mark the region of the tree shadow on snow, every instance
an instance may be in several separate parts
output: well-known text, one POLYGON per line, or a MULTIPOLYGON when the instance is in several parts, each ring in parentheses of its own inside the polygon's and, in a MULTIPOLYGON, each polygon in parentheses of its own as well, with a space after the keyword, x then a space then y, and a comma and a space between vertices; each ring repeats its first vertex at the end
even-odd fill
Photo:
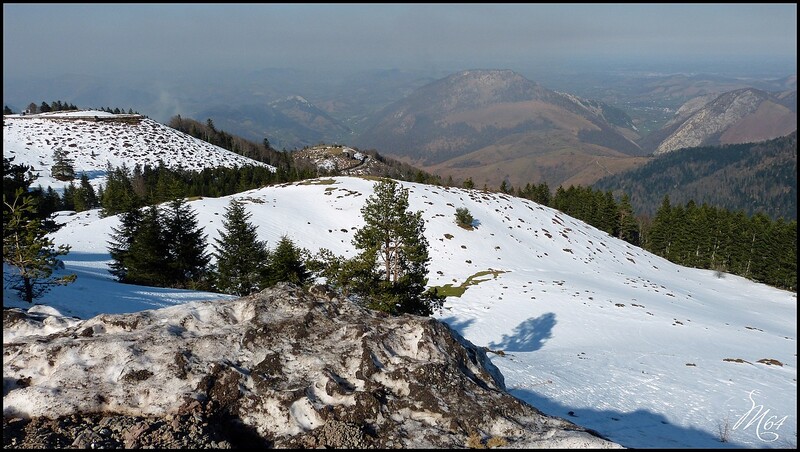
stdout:
POLYGON ((465 336, 465 331, 469 326, 475 322, 475 319, 470 319, 462 320, 452 316, 450 317, 438 319, 441 322, 447 324, 450 328, 454 330, 463 337, 465 336))
MULTIPOLYGON (((696 428, 679 426, 671 423, 661 414, 642 409, 629 412, 622 412, 615 410, 603 410, 584 408, 573 408, 550 399, 528 389, 508 389, 509 393, 549 415, 560 417, 587 429, 600 436, 629 448, 741 448, 750 447, 732 442, 722 442, 718 435, 696 428)), ((763 447, 770 447, 765 442, 763 447)))
POLYGON ((500 349, 506 352, 529 352, 541 349, 545 341, 552 337, 552 330, 556 323, 555 314, 551 312, 535 318, 529 318, 518 325, 511 336, 504 334, 501 342, 497 343, 491 342, 488 346, 493 349, 500 349))

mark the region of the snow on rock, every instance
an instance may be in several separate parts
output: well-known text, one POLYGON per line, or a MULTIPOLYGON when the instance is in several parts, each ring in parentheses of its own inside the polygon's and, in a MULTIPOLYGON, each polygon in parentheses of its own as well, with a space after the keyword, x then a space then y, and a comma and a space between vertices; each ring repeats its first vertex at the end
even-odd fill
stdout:
MULTIPOLYGON (((466 446, 470 435, 504 441, 509 447, 620 447, 562 419, 548 416, 507 393, 501 378, 483 349, 475 346, 435 319, 407 315, 394 317, 365 309, 320 290, 305 291, 289 284, 246 297, 227 301, 195 302, 173 307, 127 314, 97 316, 52 333, 43 341, 40 335, 17 335, 14 342, 4 342, 4 438, 11 417, 41 424, 41 417, 62 419, 59 426, 87 416, 159 417, 180 424, 185 413, 198 412, 217 422, 241 422, 258 435, 248 445, 282 447, 357 447, 458 448, 466 446)), ((17 319, 25 314, 15 311, 14 316, 4 315, 4 331, 36 319, 17 319)), ((32 444, 24 429, 8 428, 18 445, 32 444)), ((120 443, 131 443, 130 428, 116 436, 112 429, 105 435, 120 443)))

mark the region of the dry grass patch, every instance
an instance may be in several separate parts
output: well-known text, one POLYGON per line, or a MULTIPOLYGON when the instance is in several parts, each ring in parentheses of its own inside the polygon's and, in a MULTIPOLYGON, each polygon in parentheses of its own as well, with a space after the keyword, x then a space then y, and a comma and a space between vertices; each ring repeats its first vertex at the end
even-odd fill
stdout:
POLYGON ((749 362, 740 358, 726 358, 722 360, 726 362, 744 363, 751 364, 751 365, 753 364, 749 362))
POLYGON ((778 360, 774 359, 769 359, 765 358, 757 361, 759 363, 765 364, 768 365, 776 365, 782 368, 783 364, 783 363, 778 360))
POLYGON ((452 284, 446 284, 443 286, 434 286, 439 294, 446 297, 460 297, 466 290, 469 286, 478 284, 492 279, 496 279, 499 274, 505 273, 505 271, 489 269, 490 270, 478 272, 468 277, 465 282, 454 288, 452 284), (492 275, 492 278, 477 279, 488 275, 492 275))
POLYGON ((298 183, 298 185, 331 185, 336 183, 337 182, 333 179, 311 179, 313 180, 309 180, 303 181, 298 183))
POLYGON ((499 437, 490 437, 485 440, 483 440, 478 432, 473 432, 467 439, 467 448, 476 449, 489 449, 503 447, 507 445, 507 441, 503 438, 499 437))

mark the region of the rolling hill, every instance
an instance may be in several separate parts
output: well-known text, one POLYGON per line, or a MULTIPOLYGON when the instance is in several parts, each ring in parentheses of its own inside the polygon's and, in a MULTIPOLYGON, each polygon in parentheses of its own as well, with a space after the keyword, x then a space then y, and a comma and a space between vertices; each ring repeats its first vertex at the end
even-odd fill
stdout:
POLYGON ((3 153, 6 158, 14 158, 13 164, 30 165, 38 178, 33 184, 60 189, 69 183, 56 180, 50 176, 54 149, 64 149, 73 160, 76 174, 86 173, 95 189, 105 182, 107 165, 114 167, 125 165, 131 170, 136 164, 156 167, 161 160, 167 168, 179 168, 198 171, 208 167, 229 167, 251 165, 270 166, 195 138, 145 117, 137 115, 119 115, 93 110, 58 112, 31 115, 3 115, 3 153))
POLYGON ((373 116, 364 131, 354 140, 354 144, 364 149, 373 149, 442 175, 462 179, 471 176, 478 186, 485 184, 496 187, 505 179, 514 186, 528 182, 546 181, 550 185, 590 183, 603 175, 640 163, 633 157, 645 154, 634 141, 639 138, 630 119, 624 112, 604 104, 549 90, 509 70, 471 70, 457 73, 424 86, 373 116))
MULTIPOLYGON (((791 447, 796 434, 797 295, 733 276, 678 266, 635 247, 557 211, 526 200, 495 193, 402 182, 409 191, 410 209, 423 211, 426 237, 430 245, 429 283, 450 293, 442 310, 434 315, 474 344, 486 348, 492 363, 501 371, 509 392, 549 415, 561 416, 627 447, 791 447), (751 415, 751 400, 776 416, 769 427, 734 423, 751 415), (476 220, 472 232, 458 227, 453 218, 457 207, 467 207, 476 220), (718 429, 728 425, 724 438, 718 429)), ((359 211, 372 192, 373 180, 353 177, 335 177, 266 187, 226 197, 197 199, 189 203, 212 244, 219 235, 225 210, 232 197, 243 201, 260 238, 273 247, 284 234, 296 244, 313 252, 323 247, 349 257, 355 253, 350 239, 363 222, 359 211)), ((51 235, 55 242, 73 246, 61 271, 78 273, 76 283, 54 289, 39 301, 52 319, 44 322, 50 334, 75 323, 59 323, 58 313, 87 319, 101 313, 135 312, 187 303, 194 312, 206 312, 202 300, 231 299, 227 295, 119 284, 107 272, 110 257, 104 244, 120 221, 117 216, 101 218, 96 210, 60 217, 65 226, 51 235)), ((8 291, 4 291, 4 306, 27 306, 8 291)))
POLYGON ((192 116, 204 121, 209 118, 221 129, 255 142, 261 142, 266 136, 276 149, 293 149, 316 144, 333 139, 351 136, 351 130, 338 120, 301 96, 293 95, 267 103, 255 104, 219 105, 201 110, 192 116))

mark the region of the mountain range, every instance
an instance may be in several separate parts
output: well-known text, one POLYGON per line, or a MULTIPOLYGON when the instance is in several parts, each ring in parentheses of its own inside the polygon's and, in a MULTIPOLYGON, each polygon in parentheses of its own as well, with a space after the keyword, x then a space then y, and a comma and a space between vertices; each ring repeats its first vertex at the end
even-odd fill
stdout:
POLYGON ((354 142, 360 146, 376 148, 433 172, 462 179, 470 176, 479 184, 497 186, 504 180, 514 186, 545 181, 551 186, 589 185, 606 176, 630 170, 649 161, 651 157, 680 148, 761 141, 787 135, 796 129, 796 88, 774 93, 751 88, 743 88, 723 93, 708 93, 688 99, 661 129, 641 137, 632 118, 623 111, 604 103, 549 90, 511 71, 464 71, 420 88, 405 98, 390 105, 373 117, 369 127, 354 142))
POLYGON ((471 177, 477 186, 498 187, 502 181, 514 186, 547 182, 549 186, 589 185, 606 176, 633 169, 651 160, 655 155, 685 147, 752 142, 784 136, 796 129, 796 75, 775 79, 749 79, 700 74, 619 74, 543 77, 556 91, 511 70, 471 70, 452 73, 395 70, 362 72, 348 75, 331 70, 323 77, 298 70, 270 69, 216 79, 210 75, 202 80, 182 80, 169 84, 159 81, 146 86, 135 80, 124 84, 94 79, 89 83, 76 77, 14 83, 8 97, 29 99, 34 91, 55 97, 53 86, 63 86, 79 102, 115 104, 109 94, 116 91, 119 99, 132 99, 137 110, 162 116, 165 124, 171 111, 203 122, 211 118, 219 128, 260 144, 267 137, 274 148, 291 150, 320 144, 354 146, 366 151, 370 149, 456 181, 471 177))
MULTIPOLYGON (((596 162, 594 166, 601 174, 587 180, 596 188, 630 196, 636 213, 652 216, 666 193, 675 202, 682 204, 691 200, 733 210, 743 210, 749 214, 764 212, 772 218, 796 219, 796 134, 766 142, 693 147, 647 157, 629 157, 626 161, 631 164, 628 170, 609 171, 609 166, 596 162)), ((224 167, 265 164, 216 146, 140 115, 116 115, 96 110, 28 115, 5 115, 4 120, 4 155, 15 158, 15 163, 30 165, 39 178, 37 183, 61 189, 68 184, 50 177, 54 150, 65 149, 78 174, 86 173, 97 190, 105 181, 107 165, 158 165, 160 160, 168 167, 201 170, 217 159, 224 167), (213 157, 220 152, 225 158, 213 157)), ((389 176, 407 180, 419 179, 420 170, 414 166, 389 158, 373 150, 360 150, 341 145, 315 145, 291 152, 295 162, 309 162, 321 171, 335 170, 342 174, 389 176)), ((700 105, 719 103, 720 96, 710 96, 687 104, 682 110, 684 118, 694 117, 693 112, 714 110, 700 105)), ((480 186, 481 167, 462 168, 464 178, 471 177, 480 186)), ((595 108, 599 115, 610 116, 609 110, 601 105, 585 102, 586 108, 595 108)), ((549 160, 563 168, 569 160, 555 155, 549 160)), ((775 96, 767 96, 765 102, 772 106, 775 96)), ((205 131, 205 123, 192 122, 205 131)), ((423 174, 424 180, 434 180, 429 174, 423 174)), ((306 104, 304 100, 294 98, 295 103, 306 104)), ((577 155, 571 151, 564 153, 567 157, 577 155)), ((252 148, 260 148, 260 144, 252 142, 252 148)), ((759 117, 758 113, 747 116, 752 119, 759 117)))

